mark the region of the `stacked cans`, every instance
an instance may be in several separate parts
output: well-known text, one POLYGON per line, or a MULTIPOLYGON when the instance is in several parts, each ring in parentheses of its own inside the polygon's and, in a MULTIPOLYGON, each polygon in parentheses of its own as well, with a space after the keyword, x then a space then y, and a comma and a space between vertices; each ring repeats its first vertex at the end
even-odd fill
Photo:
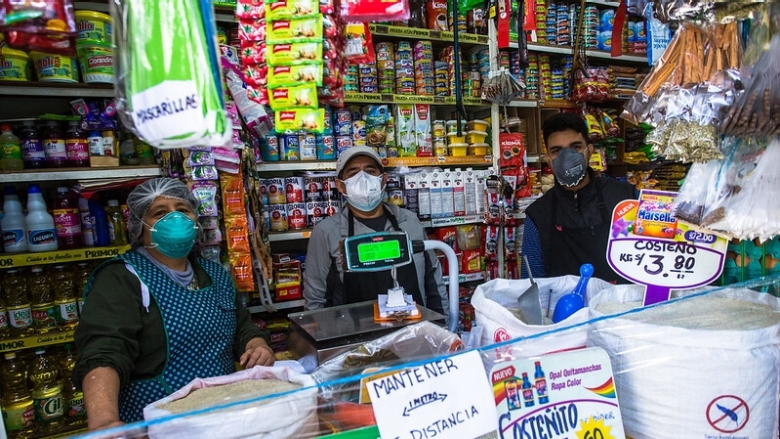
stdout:
MULTIPOLYGON (((490 67, 489 48, 481 48, 477 53, 478 69, 481 75, 482 84, 486 84, 489 78, 490 71, 490 67)), ((519 52, 514 52, 518 56, 517 58, 519 63, 519 52)))
POLYGON ((355 92, 359 91, 359 69, 358 65, 354 64, 347 64, 346 74, 344 76, 344 92, 355 92))
POLYGON ((376 43, 375 49, 376 53, 378 77, 379 81, 379 93, 386 94, 393 94, 395 90, 395 47, 393 43, 386 42, 376 43))
POLYGON ((434 74, 435 96, 449 96, 449 91, 448 66, 446 61, 434 61, 434 74))
MULTIPOLYGON (((571 33, 572 25, 570 21, 570 12, 569 5, 561 2, 557 4, 556 31, 556 41, 557 45, 567 46, 571 45, 571 33)), ((575 10, 572 4, 572 12, 575 10)))
POLYGON ((433 53, 432 43, 429 41, 415 41, 413 50, 415 89, 416 96, 433 96, 435 92, 433 53))
POLYGON ((407 41, 399 41, 395 56, 395 69, 396 93, 402 95, 413 95, 416 93, 415 80, 415 74, 414 61, 411 42, 407 41))
POLYGON ((379 89, 378 73, 375 62, 370 64, 361 64, 358 66, 359 78, 359 91, 362 93, 377 93, 379 89))
POLYGON ((586 49, 596 49, 598 45, 599 23, 599 12, 597 7, 593 5, 589 5, 585 8, 583 20, 583 40, 586 49))
POLYGON ((549 2, 547 8, 547 12, 546 17, 544 22, 546 26, 546 44, 557 45, 557 13, 558 3, 554 2, 549 2))
POLYGON ((306 227, 313 227, 326 218, 334 215, 339 212, 340 206, 339 195, 335 185, 335 176, 330 175, 328 176, 309 176, 303 177, 303 183, 305 191, 305 221, 306 227))
POLYGON ((547 29, 546 25, 547 15, 547 7, 546 0, 537 0, 536 3, 535 13, 537 26, 536 34, 538 42, 547 42, 547 29))
POLYGON ((446 121, 442 120, 435 120, 432 124, 432 131, 433 143, 434 155, 440 157, 444 157, 448 155, 447 141, 446 134, 446 121))
POLYGON ((288 230, 299 230, 306 228, 306 208, 304 194, 304 185, 303 177, 285 177, 286 208, 288 224, 288 230))
POLYGON ((289 229, 287 209, 287 200, 285 192, 285 178, 269 178, 267 179, 260 179, 260 192, 263 199, 265 219, 268 229, 272 231, 285 231, 289 229))
POLYGON ((525 73, 525 86, 526 84, 525 93, 527 99, 539 99, 539 55, 534 53, 529 53, 528 58, 528 66, 525 73))
POLYGON ((539 72, 543 99, 552 99, 552 70, 551 63, 549 55, 539 55, 539 72))

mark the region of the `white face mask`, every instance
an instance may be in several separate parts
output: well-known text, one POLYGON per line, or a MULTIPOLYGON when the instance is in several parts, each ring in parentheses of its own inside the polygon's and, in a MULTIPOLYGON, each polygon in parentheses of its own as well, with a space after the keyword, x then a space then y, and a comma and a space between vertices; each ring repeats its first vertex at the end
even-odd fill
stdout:
POLYGON ((346 197, 350 205, 363 212, 369 212, 375 209, 382 201, 383 195, 382 176, 373 176, 363 171, 361 171, 349 178, 343 181, 346 186, 346 197))

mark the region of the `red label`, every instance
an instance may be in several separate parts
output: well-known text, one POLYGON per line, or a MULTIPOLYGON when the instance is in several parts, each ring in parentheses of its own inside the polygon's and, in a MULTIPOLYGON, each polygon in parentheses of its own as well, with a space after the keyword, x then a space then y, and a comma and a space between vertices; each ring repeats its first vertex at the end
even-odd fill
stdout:
POLYGON ((296 118, 296 112, 294 111, 282 111, 279 113, 279 117, 281 121, 294 121, 296 118))
POLYGON ((88 64, 89 68, 104 67, 109 67, 113 66, 113 56, 97 56, 88 58, 88 64))
POLYGON ((278 45, 273 45, 273 52, 275 53, 284 52, 288 52, 292 49, 290 44, 276 44, 278 45))
POLYGON ((81 219, 77 209, 56 209, 52 211, 54 219, 56 232, 58 236, 72 236, 81 234, 81 219))
POLYGON ((291 67, 287 66, 281 66, 277 67, 273 67, 275 68, 273 70, 274 74, 279 74, 288 73, 291 71, 291 67))
POLYGON ((515 369, 513 366, 509 366, 509 367, 498 370, 492 373, 492 382, 495 383, 502 381, 515 375, 515 369))
POLYGON ((288 97, 288 89, 280 88, 282 89, 277 89, 273 90, 273 98, 276 99, 287 99, 288 97))
POLYGON ((272 28, 273 30, 286 29, 290 28, 290 21, 278 21, 273 23, 272 28))

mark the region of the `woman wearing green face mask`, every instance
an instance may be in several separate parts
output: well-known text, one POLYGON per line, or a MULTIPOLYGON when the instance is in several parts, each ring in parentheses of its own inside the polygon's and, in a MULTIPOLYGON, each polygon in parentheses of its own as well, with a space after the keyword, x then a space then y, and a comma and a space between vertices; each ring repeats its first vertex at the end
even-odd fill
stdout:
POLYGON ((268 333, 253 324, 247 311, 242 307, 231 277, 219 264, 194 257, 191 252, 198 234, 197 201, 184 183, 167 177, 145 181, 131 192, 127 200, 131 215, 128 222, 129 234, 133 241, 133 250, 101 265, 93 274, 86 288, 87 294, 75 339, 79 355, 72 379, 77 386, 82 386, 90 430, 99 429, 142 420, 142 410, 146 405, 168 395, 197 377, 219 376, 235 372, 235 361, 248 368, 257 365, 273 365, 273 352, 268 345, 268 333))

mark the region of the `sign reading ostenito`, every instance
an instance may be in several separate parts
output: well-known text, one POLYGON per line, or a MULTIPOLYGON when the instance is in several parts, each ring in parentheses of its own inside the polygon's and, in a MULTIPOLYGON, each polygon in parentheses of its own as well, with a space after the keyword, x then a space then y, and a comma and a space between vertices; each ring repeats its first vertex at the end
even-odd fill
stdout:
POLYGON ((367 387, 381 436, 386 439, 472 439, 496 430, 497 420, 495 406, 483 365, 478 352, 472 351, 403 370, 368 382, 367 387))
POLYGON ((611 232, 607 250, 607 261, 618 274, 635 283, 646 285, 644 306, 670 299, 670 291, 688 289, 708 284, 719 277, 723 269, 728 241, 724 237, 705 230, 698 230, 676 221, 671 210, 676 193, 661 191, 642 190, 639 200, 627 200, 618 204, 613 211, 611 232))

